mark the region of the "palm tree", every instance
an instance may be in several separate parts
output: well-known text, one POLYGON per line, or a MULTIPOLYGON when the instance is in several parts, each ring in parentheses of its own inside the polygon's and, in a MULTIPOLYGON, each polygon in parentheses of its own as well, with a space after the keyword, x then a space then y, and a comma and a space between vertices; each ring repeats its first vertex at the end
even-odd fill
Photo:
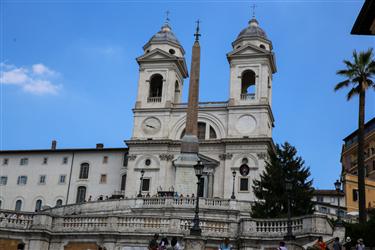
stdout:
POLYGON ((364 161, 364 142, 365 96, 366 90, 370 88, 375 88, 375 84, 371 79, 375 74, 375 62, 372 47, 365 52, 360 52, 358 55, 355 49, 353 55, 354 63, 347 60, 343 61, 346 66, 346 69, 336 71, 338 75, 345 76, 347 79, 337 84, 334 89, 336 91, 345 87, 351 87, 351 88, 347 95, 348 102, 354 95, 359 95, 359 105, 358 128, 358 134, 357 132, 358 139, 357 156, 358 176, 359 210, 359 223, 366 223, 366 215, 365 178, 364 161))

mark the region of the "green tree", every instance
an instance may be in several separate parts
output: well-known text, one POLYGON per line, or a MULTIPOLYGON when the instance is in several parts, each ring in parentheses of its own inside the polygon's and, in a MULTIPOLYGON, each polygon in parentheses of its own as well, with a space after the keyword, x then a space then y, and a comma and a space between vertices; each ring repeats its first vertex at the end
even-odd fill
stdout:
POLYGON ((375 85, 371 78, 373 78, 375 74, 375 63, 372 47, 365 52, 361 52, 358 54, 354 49, 353 56, 353 62, 346 60, 343 61, 347 69, 338 70, 337 74, 348 78, 337 84, 334 89, 336 91, 350 86, 351 88, 347 95, 347 100, 351 100, 353 96, 359 95, 359 105, 358 126, 357 139, 358 137, 357 158, 358 173, 359 213, 359 222, 362 224, 366 222, 366 207, 365 186, 364 151, 364 144, 365 104, 366 90, 372 87, 375 89, 375 85))
POLYGON ((252 207, 252 217, 257 218, 268 218, 287 217, 287 202, 288 194, 286 191, 285 179, 289 179, 292 185, 292 189, 289 193, 291 201, 291 216, 297 216, 304 215, 313 213, 313 204, 311 200, 313 195, 312 180, 308 180, 310 173, 309 167, 306 167, 303 159, 299 155, 298 157, 296 148, 286 142, 282 145, 276 145, 276 149, 275 152, 271 151, 269 153, 269 159, 266 163, 265 171, 260 175, 260 179, 253 181, 253 187, 254 193, 258 200, 252 207))

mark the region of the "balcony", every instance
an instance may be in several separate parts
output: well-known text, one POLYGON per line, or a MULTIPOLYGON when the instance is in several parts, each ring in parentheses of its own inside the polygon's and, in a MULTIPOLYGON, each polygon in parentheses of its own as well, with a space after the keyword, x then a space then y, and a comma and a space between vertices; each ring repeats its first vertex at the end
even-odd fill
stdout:
POLYGON ((240 95, 241 100, 254 100, 255 98, 255 94, 253 93, 241 93, 241 97, 240 95))
POLYGON ((148 97, 147 100, 148 103, 160 103, 161 101, 161 97, 148 97))

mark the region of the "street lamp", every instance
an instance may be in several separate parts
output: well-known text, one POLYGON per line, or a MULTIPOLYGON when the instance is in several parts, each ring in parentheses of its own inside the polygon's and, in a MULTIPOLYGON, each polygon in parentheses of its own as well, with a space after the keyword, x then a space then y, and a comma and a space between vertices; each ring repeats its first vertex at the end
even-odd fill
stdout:
POLYGON ((337 209, 337 220, 336 225, 341 225, 342 223, 340 213, 340 200, 341 184, 342 184, 339 180, 335 180, 337 181, 334 183, 335 188, 337 192, 337 198, 338 202, 337 209))
POLYGON ((143 168, 141 171, 140 184, 139 188, 139 192, 137 196, 138 197, 142 197, 142 187, 143 177, 145 172, 143 168))
POLYGON ((285 181, 285 187, 287 194, 287 210, 288 208, 287 214, 288 218, 287 225, 287 234, 288 235, 284 236, 284 240, 289 241, 296 239, 292 232, 291 221, 291 217, 290 200, 290 193, 292 190, 293 189, 292 180, 288 178, 286 178, 285 181))
POLYGON ((235 184, 235 180, 236 172, 234 169, 232 173, 233 179, 233 183, 232 192, 231 199, 236 199, 234 192, 235 184))
POLYGON ((196 200, 195 215, 193 221, 193 226, 190 230, 190 235, 200 236, 202 231, 199 224, 200 224, 199 213, 199 190, 201 177, 203 173, 203 170, 204 166, 200 160, 199 160, 195 166, 194 164, 194 168, 196 176, 198 180, 197 185, 197 191, 196 200))

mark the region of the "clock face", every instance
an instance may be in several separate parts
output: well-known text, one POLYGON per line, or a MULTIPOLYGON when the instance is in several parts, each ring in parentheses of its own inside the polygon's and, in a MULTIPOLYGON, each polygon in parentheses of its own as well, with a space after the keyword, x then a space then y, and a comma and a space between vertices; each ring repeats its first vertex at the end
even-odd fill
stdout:
POLYGON ((142 124, 142 128, 145 134, 155 134, 160 131, 161 125, 161 124, 160 120, 154 117, 149 117, 144 120, 142 124))

